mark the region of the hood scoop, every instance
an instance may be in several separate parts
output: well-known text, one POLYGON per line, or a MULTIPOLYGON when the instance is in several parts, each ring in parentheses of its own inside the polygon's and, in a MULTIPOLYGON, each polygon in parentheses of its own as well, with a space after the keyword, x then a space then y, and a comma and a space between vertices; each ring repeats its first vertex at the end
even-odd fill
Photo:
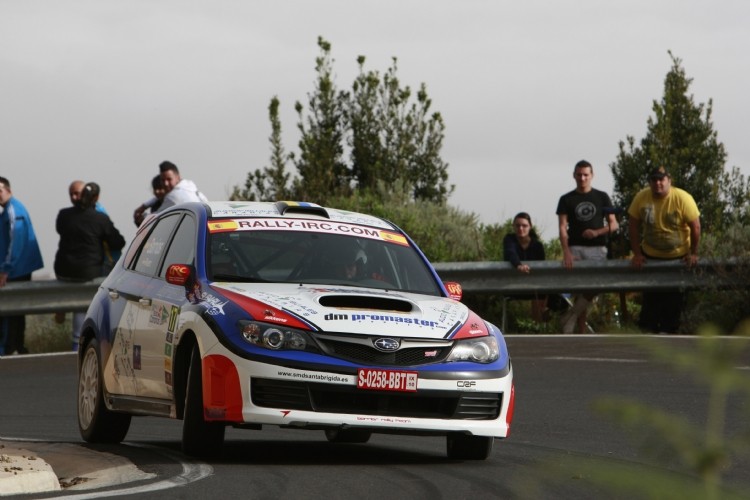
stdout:
POLYGON ((319 304, 325 307, 355 309, 362 309, 377 310, 408 313, 414 310, 412 303, 403 300, 380 297, 357 295, 327 295, 319 299, 319 304))

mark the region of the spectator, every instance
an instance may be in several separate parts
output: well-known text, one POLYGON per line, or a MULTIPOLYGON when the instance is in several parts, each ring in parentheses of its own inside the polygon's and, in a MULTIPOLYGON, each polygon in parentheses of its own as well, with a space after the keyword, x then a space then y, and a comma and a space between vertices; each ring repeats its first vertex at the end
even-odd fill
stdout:
MULTIPOLYGON (((100 276, 105 257, 104 253, 105 243, 112 251, 120 251, 126 242, 108 216, 95 209, 99 194, 99 185, 90 182, 85 185, 79 199, 74 206, 60 210, 56 222, 56 229, 60 236, 59 246, 55 258, 54 269, 58 279, 70 281, 88 281, 100 276)), ((72 344, 73 350, 77 350, 85 313, 73 313, 73 331, 72 344)))
POLYGON ((160 174, 156 174, 151 181, 153 195, 154 195, 152 199, 137 208, 134 213, 134 221, 137 227, 144 221, 146 210, 150 210, 151 213, 157 213, 166 194, 166 190, 160 174))
MULTIPOLYGON (((692 196, 684 190, 671 186, 671 177, 663 166, 651 171, 649 175, 649 187, 643 189, 635 196, 628 210, 629 220, 629 235, 633 254, 632 265, 640 270, 649 259, 662 261, 683 260, 688 267, 695 265, 698 260, 698 249, 701 235, 700 212, 692 196)), ((654 333, 677 333, 679 326, 680 318, 684 304, 684 293, 679 291, 644 292, 642 308, 638 324, 643 330, 654 333)))
MULTIPOLYGON (((575 165, 573 174, 576 184, 576 189, 561 196, 556 211, 559 222, 559 237, 563 253, 563 263, 566 268, 571 269, 575 260, 605 260, 607 256, 607 235, 618 230, 619 226, 613 212, 609 210, 605 213, 605 208, 613 208, 609 195, 592 187, 594 174, 592 165, 587 160, 581 160, 575 165), (605 219, 609 222, 605 226, 605 219)), ((587 310, 595 296, 594 294, 584 294, 574 297, 574 304, 562 317, 562 325, 563 333, 572 333, 577 324, 581 332, 585 330, 587 310)))
MULTIPOLYGON (((13 197, 9 180, 4 177, 0 177, 0 289, 9 282, 30 281, 32 272, 42 268, 43 262, 38 243, 29 214, 22 203, 13 197)), ((0 317, 0 354, 24 354, 28 352, 25 346, 25 316, 21 315, 0 317)))
MULTIPOLYGON (((107 276, 119 259, 121 255, 121 251, 113 251, 109 249, 106 243, 104 243, 104 251, 105 259, 102 268, 102 276, 107 276)), ((69 195, 71 202, 71 204, 75 206, 79 201, 85 185, 85 182, 81 180, 73 180, 69 186, 69 195)), ((97 201, 95 206, 96 210, 106 215, 108 215, 107 211, 99 201, 97 201)), ((59 323, 64 320, 64 314, 61 319, 59 312, 56 316, 56 321, 59 323)))
MULTIPOLYGON (((504 260, 509 261, 519 272, 527 274, 531 272, 530 266, 522 261, 535 261, 546 260, 544 246, 540 241, 532 224, 530 214, 521 211, 513 218, 513 233, 506 234, 503 240, 504 260)), ((546 307, 546 297, 535 296, 532 300, 532 319, 537 322, 542 322, 546 307)))
MULTIPOLYGON (((178 167, 170 161, 164 161, 159 166, 160 174, 166 193, 157 211, 161 211, 172 206, 182 203, 189 202, 207 202, 208 200, 198 189, 194 182, 186 179, 181 178, 178 167)), ((137 208, 134 214, 134 220, 138 220, 147 209, 155 205, 159 199, 155 196, 137 208)))
POLYGON ((85 185, 85 182, 81 180, 75 180, 70 183, 69 188, 69 194, 70 200, 72 205, 76 205, 79 200, 80 200, 81 194, 85 185))

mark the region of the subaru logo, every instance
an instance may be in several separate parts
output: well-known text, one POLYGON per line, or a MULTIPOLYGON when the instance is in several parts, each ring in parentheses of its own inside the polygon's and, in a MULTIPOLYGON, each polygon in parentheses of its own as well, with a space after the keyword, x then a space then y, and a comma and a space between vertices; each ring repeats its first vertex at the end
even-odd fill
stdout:
POLYGON ((373 342, 375 348, 381 351, 390 352, 398 350, 400 346, 400 341, 396 339, 388 338, 379 338, 373 342))

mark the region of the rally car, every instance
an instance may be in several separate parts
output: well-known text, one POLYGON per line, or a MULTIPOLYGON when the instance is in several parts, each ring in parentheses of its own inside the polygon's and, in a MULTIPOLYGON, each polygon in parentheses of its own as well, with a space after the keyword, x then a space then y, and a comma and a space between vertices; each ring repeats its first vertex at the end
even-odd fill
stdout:
POLYGON ((79 350, 78 419, 81 436, 88 442, 120 442, 126 437, 132 416, 160 416, 183 420, 182 447, 186 454, 207 457, 221 452, 226 425, 259 430, 264 424, 322 431, 331 442, 366 442, 373 432, 446 435, 448 457, 459 459, 487 459, 495 439, 509 435, 514 403, 513 371, 502 332, 460 303, 461 289, 457 283, 444 283, 411 238, 391 222, 372 216, 300 202, 214 202, 182 204, 157 214, 142 224, 125 254, 100 287, 87 312, 79 350))

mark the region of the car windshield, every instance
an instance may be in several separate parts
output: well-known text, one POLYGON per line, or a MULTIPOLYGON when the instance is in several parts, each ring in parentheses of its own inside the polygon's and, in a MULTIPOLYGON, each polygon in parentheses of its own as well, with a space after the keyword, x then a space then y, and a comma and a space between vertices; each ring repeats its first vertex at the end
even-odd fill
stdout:
POLYGON ((321 232, 296 231, 288 230, 220 230, 209 231, 207 266, 209 278, 215 281, 297 283, 356 286, 414 292, 432 295, 441 295, 440 289, 430 270, 421 257, 400 234, 375 230, 367 237, 321 232))

